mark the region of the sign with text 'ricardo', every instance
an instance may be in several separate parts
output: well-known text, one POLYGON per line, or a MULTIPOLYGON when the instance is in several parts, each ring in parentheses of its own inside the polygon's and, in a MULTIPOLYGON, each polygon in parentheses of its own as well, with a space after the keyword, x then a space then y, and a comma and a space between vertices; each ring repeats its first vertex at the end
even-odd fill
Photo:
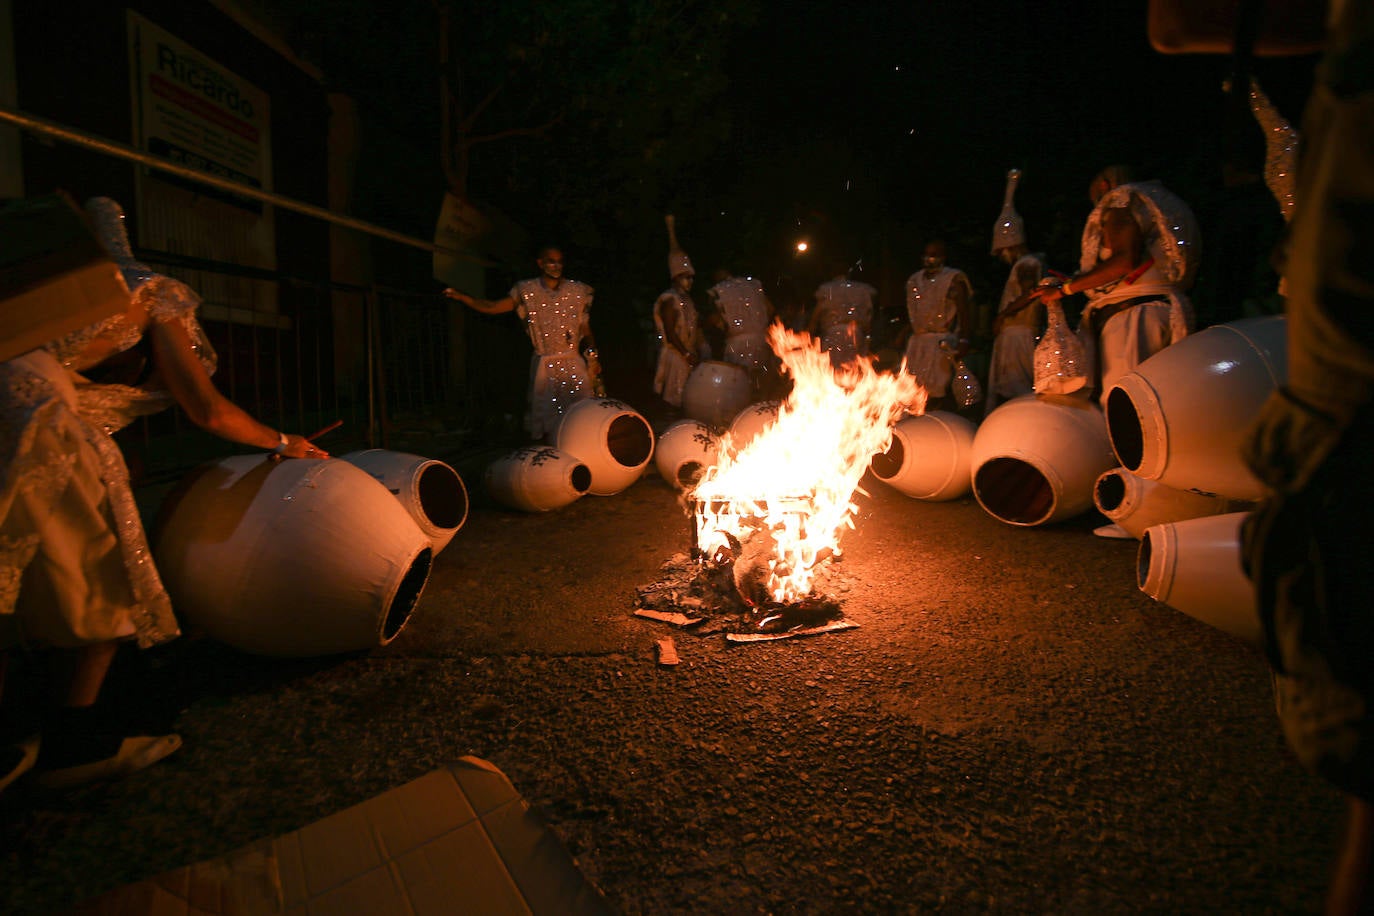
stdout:
POLYGON ((233 181, 266 190, 270 189, 270 98, 264 92, 142 16, 129 11, 130 58, 138 145, 153 155, 233 181))

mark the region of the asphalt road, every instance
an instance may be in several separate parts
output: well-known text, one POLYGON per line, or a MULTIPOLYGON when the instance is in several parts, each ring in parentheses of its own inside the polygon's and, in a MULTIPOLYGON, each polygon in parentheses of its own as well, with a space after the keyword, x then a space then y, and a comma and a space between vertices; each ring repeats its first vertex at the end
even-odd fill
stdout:
POLYGON ((1043 528, 1015 528, 990 517, 971 497, 946 503, 918 503, 868 478, 857 525, 825 579, 855 630, 746 646, 633 616, 634 595, 690 537, 676 493, 652 473, 616 496, 584 498, 559 511, 529 516, 489 504, 480 491, 481 454, 454 458, 475 499, 466 524, 439 558, 411 621, 392 644, 361 656, 293 661, 254 658, 201 638, 119 661, 125 695, 157 698, 143 713, 173 723, 187 743, 174 758, 121 782, 54 797, 19 791, 0 798, 0 911, 46 913, 120 885, 300 827, 469 754, 495 762, 551 825, 614 907, 626 913, 1054 912, 1286 913, 1318 910, 1342 812, 1338 793, 1296 766, 1278 733, 1264 660, 1250 648, 1143 595, 1135 585, 1135 542, 1093 538, 1094 514, 1043 528), (659 665, 655 642, 673 637, 681 664, 659 665))

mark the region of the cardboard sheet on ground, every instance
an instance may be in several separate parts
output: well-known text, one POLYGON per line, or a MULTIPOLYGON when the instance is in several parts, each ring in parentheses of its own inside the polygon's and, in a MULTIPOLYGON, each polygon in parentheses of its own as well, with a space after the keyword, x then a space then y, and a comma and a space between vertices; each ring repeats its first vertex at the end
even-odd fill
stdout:
POLYGON ((503 773, 485 760, 469 757, 286 835, 258 841, 227 855, 159 875, 103 894, 73 910, 87 916, 150 914, 172 916, 258 916, 262 914, 455 914, 606 914, 612 910, 554 834, 533 813, 503 773))

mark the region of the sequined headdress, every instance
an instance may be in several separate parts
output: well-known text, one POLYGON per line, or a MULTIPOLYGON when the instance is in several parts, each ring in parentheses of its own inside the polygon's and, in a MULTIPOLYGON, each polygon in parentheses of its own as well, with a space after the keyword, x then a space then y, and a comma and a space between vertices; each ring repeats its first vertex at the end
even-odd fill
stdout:
POLYGON ((1014 168, 1008 171, 1003 206, 993 230, 991 252, 995 254, 1000 249, 1025 244, 1025 237, 1023 220, 1014 208, 1013 200, 1016 188, 1022 173, 1020 169, 1014 168))
POLYGON ((102 246, 118 266, 130 291, 159 275, 145 264, 135 259, 128 239, 124 212, 119 202, 107 197, 95 197, 86 201, 85 208, 92 222, 93 228, 102 246))
POLYGON ((675 219, 672 214, 664 216, 669 238, 668 266, 670 279, 683 274, 694 274, 695 272, 692 264, 686 253, 679 244, 675 232, 675 219))

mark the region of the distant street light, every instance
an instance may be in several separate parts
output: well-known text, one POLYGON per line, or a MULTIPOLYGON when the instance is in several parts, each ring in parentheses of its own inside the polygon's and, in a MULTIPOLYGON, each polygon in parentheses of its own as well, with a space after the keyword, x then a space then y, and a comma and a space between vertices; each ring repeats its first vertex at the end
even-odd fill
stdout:
POLYGON ((798 254, 804 254, 809 248, 809 244, 805 239, 797 242, 795 247, 798 254))

